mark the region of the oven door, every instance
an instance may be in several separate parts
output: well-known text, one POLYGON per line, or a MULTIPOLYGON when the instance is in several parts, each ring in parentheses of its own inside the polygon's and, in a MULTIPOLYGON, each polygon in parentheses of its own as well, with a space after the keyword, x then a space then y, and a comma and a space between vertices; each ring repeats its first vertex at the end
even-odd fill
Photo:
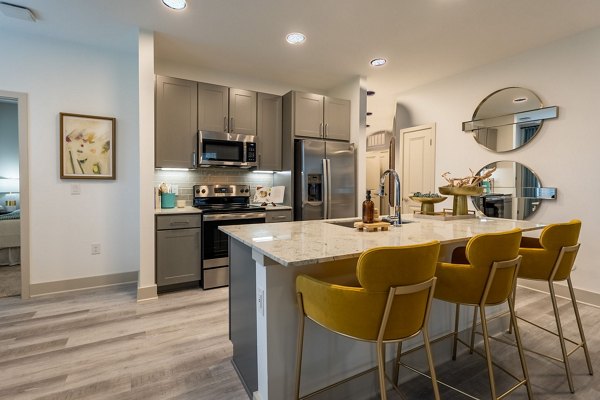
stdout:
POLYGON ((219 226, 264 223, 266 218, 266 214, 263 210, 259 212, 234 212, 203 215, 202 230, 202 285, 204 289, 224 286, 228 285, 229 276, 228 269, 229 264, 228 249, 228 235, 219 230, 219 226))

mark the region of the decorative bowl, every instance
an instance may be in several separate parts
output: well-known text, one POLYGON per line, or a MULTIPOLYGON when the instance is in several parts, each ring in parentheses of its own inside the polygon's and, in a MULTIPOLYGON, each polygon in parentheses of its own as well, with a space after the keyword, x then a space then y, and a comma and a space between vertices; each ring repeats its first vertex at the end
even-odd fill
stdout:
POLYGON ((433 197, 424 197, 408 196, 412 200, 421 203, 421 214, 434 214, 434 204, 439 203, 447 199, 447 196, 433 197))
POLYGON ((459 187, 447 186, 443 186, 438 188, 440 193, 444 195, 473 196, 478 196, 482 194, 484 189, 482 186, 465 186, 459 187))

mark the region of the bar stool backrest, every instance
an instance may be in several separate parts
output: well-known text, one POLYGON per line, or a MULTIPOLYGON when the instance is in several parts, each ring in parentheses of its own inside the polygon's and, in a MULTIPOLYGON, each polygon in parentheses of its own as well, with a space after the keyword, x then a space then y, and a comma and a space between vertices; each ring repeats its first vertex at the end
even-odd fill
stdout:
MULTIPOLYGON (((577 245, 582 224, 580 220, 571 220, 570 222, 564 223, 551 224, 544 228, 540 236, 540 243, 544 250, 552 254, 550 258, 554 263, 558 258, 560 252, 562 248, 577 245)), ((570 274, 574 264, 577 252, 566 252, 563 256, 553 280, 563 280, 568 278, 570 274)), ((553 268, 554 264, 548 264, 549 269, 553 268)))
MULTIPOLYGON (((440 246, 439 242, 435 241, 423 244, 398 247, 380 247, 368 250, 362 253, 357 264, 357 278, 363 289, 375 297, 381 296, 381 300, 386 300, 391 287, 415 285, 428 281, 434 277, 440 246)), ((411 293, 396 295, 392 305, 383 340, 391 340, 410 336, 420 331, 423 325, 428 303, 430 288, 426 287, 422 290, 411 293)), ((376 314, 384 310, 382 306, 381 310, 372 309, 376 314)))
MULTIPOLYGON (((477 235, 470 239, 466 248, 466 255, 469 262, 473 268, 479 269, 488 276, 494 262, 508 261, 517 258, 521 239, 521 230, 517 228, 509 231, 497 233, 490 233, 477 235)), ((490 290, 487 297, 486 304, 496 304, 504 302, 511 293, 516 273, 516 265, 512 268, 504 268, 496 271, 490 290)))

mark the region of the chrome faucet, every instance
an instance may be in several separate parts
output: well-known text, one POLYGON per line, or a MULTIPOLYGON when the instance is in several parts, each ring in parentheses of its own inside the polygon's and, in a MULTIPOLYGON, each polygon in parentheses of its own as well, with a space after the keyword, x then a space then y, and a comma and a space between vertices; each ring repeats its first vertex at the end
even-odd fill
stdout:
POLYGON ((401 188, 400 179, 398 173, 393 169, 389 169, 384 171, 382 175, 380 180, 379 191, 379 196, 385 196, 385 180, 387 175, 392 175, 395 181, 395 187, 394 216, 388 216, 389 222, 393 225, 402 225, 401 216, 400 196, 401 188))

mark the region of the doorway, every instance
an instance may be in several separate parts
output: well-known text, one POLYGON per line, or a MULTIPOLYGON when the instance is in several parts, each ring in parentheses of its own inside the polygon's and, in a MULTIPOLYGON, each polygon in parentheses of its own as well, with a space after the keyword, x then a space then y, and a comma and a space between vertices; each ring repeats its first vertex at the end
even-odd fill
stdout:
POLYGON ((402 173, 402 208, 404 213, 412 213, 420 210, 420 204, 416 203, 409 199, 409 196, 416 192, 426 193, 431 192, 435 192, 435 124, 429 124, 403 129, 399 131, 400 141, 402 173))
POLYGON ((0 297, 14 296, 29 297, 29 266, 28 215, 29 217, 27 154, 27 96, 22 93, 0 91, 0 297))

